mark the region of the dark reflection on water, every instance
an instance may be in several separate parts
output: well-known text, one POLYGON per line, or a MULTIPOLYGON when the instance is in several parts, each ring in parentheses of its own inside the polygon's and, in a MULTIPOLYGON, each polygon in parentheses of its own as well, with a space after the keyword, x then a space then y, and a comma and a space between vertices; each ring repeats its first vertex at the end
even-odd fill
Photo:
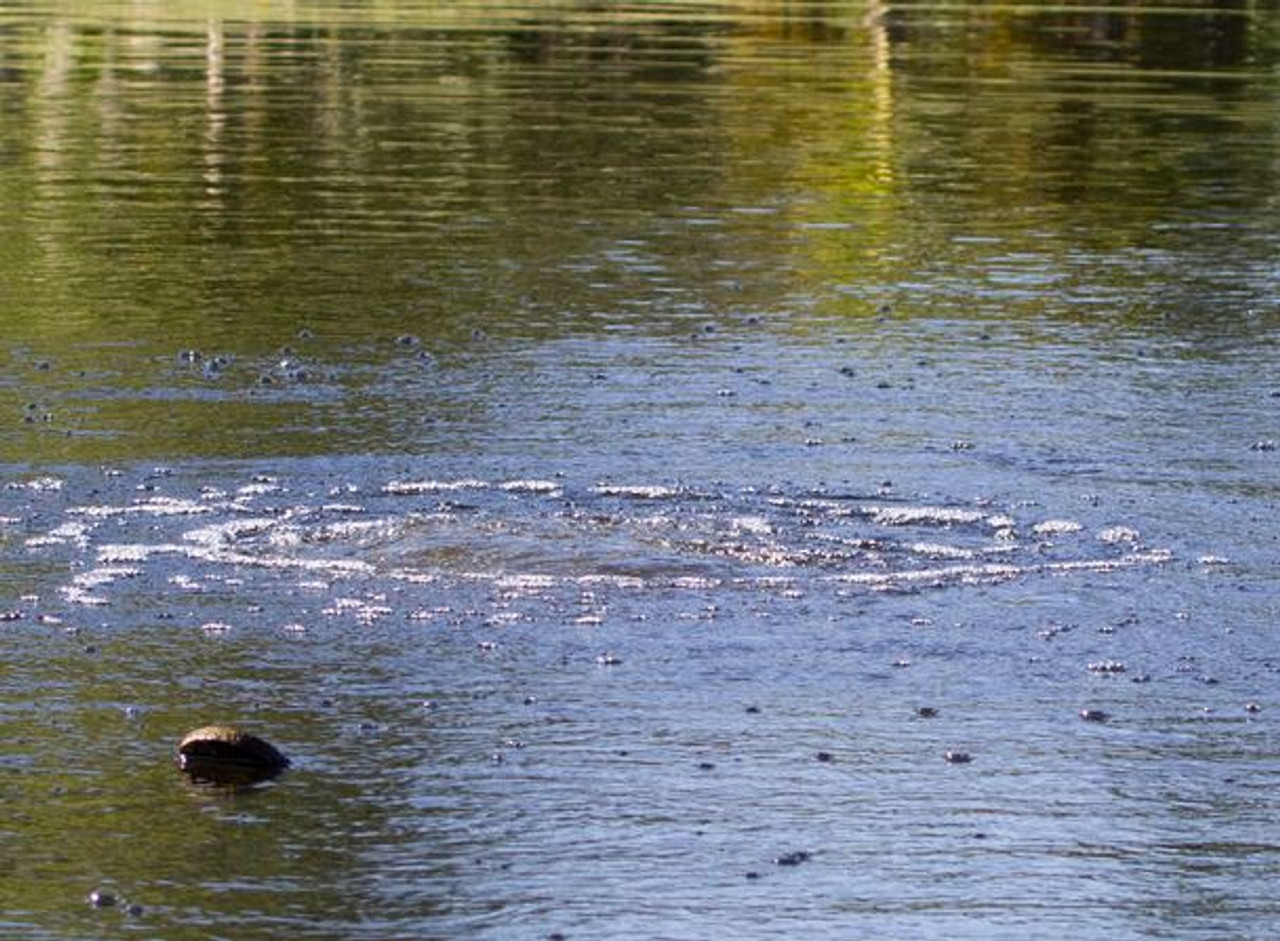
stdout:
POLYGON ((1277 11, 1273 2, 1069 5, 820 3, 78 4, 21 1, 0 8, 0 936, 35 938, 755 937, 814 934, 995 938, 1270 937, 1279 923, 1275 616, 1278 483, 1277 11), (295 760, 279 778, 229 790, 184 778, 173 759, 184 732, 226 720, 269 738, 295 760))

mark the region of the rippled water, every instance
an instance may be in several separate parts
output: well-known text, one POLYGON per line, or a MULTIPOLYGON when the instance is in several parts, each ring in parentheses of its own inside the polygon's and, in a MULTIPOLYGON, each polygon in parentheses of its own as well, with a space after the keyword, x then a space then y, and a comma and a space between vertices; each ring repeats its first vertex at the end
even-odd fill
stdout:
POLYGON ((1270 938, 1280 931, 1277 508, 1280 425, 1277 12, 1273 3, 1062 5, 815 3, 21 3, 0 7, 0 936, 26 938, 565 938, 882 937, 1270 938), (234 721, 281 746, 294 765, 278 778, 235 791, 185 779, 172 760, 182 734, 209 721, 234 721))

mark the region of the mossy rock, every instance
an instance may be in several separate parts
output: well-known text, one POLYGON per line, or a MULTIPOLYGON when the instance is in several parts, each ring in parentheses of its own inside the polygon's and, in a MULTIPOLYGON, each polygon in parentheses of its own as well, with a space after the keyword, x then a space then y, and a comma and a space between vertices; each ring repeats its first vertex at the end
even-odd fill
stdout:
POLYGON ((178 760, 181 768, 192 773, 206 773, 224 769, 237 769, 268 775, 282 770, 290 764, 287 757, 265 740, 229 725, 210 725, 195 730, 187 734, 178 745, 178 760))

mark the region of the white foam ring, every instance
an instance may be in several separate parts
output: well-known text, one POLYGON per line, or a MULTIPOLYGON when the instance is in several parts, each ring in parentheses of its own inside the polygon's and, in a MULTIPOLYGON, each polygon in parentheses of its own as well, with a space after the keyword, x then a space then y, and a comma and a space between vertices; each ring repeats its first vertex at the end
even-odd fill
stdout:
POLYGON ((230 544, 269 532, 280 525, 280 520, 269 518, 247 518, 218 523, 189 531, 183 534, 183 539, 200 545, 211 546, 230 544))
POLYGON ((558 494, 561 490, 560 486, 554 482, 542 480, 511 480, 499 484, 499 489, 507 492, 541 494, 558 494))
POLYGON ((1138 530, 1124 526, 1114 526, 1101 530, 1098 534, 1099 541, 1110 544, 1122 543, 1136 543, 1140 537, 1138 530))
MULTIPOLYGON (((251 510, 241 501, 219 501, 222 491, 203 493, 201 501, 155 496, 118 506, 84 506, 70 509, 60 525, 25 542, 29 548, 70 545, 88 551, 95 536, 109 530, 121 541, 96 546, 96 567, 77 575, 62 591, 71 604, 109 604, 96 590, 141 573, 149 561, 164 555, 231 569, 296 573, 298 585, 325 591, 341 579, 376 577, 414 586, 463 581, 494 584, 504 591, 534 593, 562 586, 707 590, 725 584, 758 590, 798 590, 822 581, 872 590, 992 583, 1029 575, 1104 572, 1167 561, 1169 554, 1141 548, 1137 530, 1115 524, 1076 540, 1084 525, 1070 519, 1046 519, 1032 525, 986 506, 907 505, 884 501, 747 491, 719 496, 678 486, 596 484, 559 506, 565 488, 555 481, 533 478, 491 482, 463 479, 391 480, 381 493, 396 496, 476 491, 474 514, 421 514, 405 508, 370 517, 356 504, 334 503, 251 510), (629 508, 614 502, 592 502, 590 497, 638 501, 629 508), (1019 529, 1039 537, 1028 546, 1017 539, 1019 529), (207 517, 188 524, 182 517, 207 517)), ((195 567, 184 573, 179 562, 161 576, 198 590, 221 576, 195 567)), ((376 606, 369 606, 365 618, 385 616, 376 606)), ((274 482, 260 492, 286 492, 274 482)))
POLYGON ((134 566, 107 565, 76 575, 72 580, 72 584, 80 588, 86 589, 109 585, 122 578, 129 578, 136 577, 142 574, 142 570, 134 566))
POLYGON ((416 495, 467 490, 482 490, 490 488, 489 482, 476 479, 463 479, 454 481, 427 480, 415 481, 392 481, 383 486, 382 492, 389 495, 403 496, 408 495, 416 495))
POLYGON ((731 526, 735 531, 746 534, 759 535, 771 535, 775 530, 773 524, 765 518, 760 516, 738 516, 731 519, 731 526))
POLYGON ((290 570, 315 573, 326 573, 339 576, 370 575, 376 571, 376 566, 361 560, 337 559, 303 559, 280 556, 264 556, 234 551, 198 541, 196 545, 168 544, 105 545, 98 549, 98 560, 103 563, 144 562, 158 555, 177 555, 211 564, 266 569, 290 570))
POLYGON ((20 483, 11 483, 7 485, 8 489, 18 490, 23 489, 35 492, 57 492, 62 490, 65 483, 62 479, 50 476, 42 476, 20 483))
POLYGON ((849 573, 833 576, 830 580, 846 584, 858 584, 873 587, 882 587, 960 584, 988 584, 1006 581, 1023 576, 1041 574, 1064 574, 1076 572, 1106 572, 1144 565, 1161 564, 1171 559, 1171 554, 1163 551, 1141 552, 1107 560, 1078 560, 1021 565, 992 563, 938 567, 906 571, 849 573))
POLYGON ((370 563, 358 560, 330 559, 302 559, 274 556, 257 556, 246 553, 192 548, 185 553, 188 557, 212 563, 262 569, 286 570, 313 573, 325 573, 344 576, 371 575, 376 572, 376 567, 370 563))
POLYGON ((662 486, 626 485, 606 485, 602 484, 591 488, 591 492, 597 495, 615 497, 626 497, 653 500, 674 498, 681 495, 682 491, 675 488, 662 486))
POLYGON ((990 518, 987 514, 977 511, 954 508, 926 506, 900 506, 892 505, 884 506, 872 505, 861 508, 864 514, 870 516, 873 522, 879 525, 899 527, 917 525, 936 525, 941 526, 970 525, 989 522, 990 518))
POLYGON ((552 588, 557 584, 557 580, 551 576, 543 574, 507 574, 499 574, 496 579, 497 585, 501 588, 518 592, 532 592, 552 588))
POLYGON ((1080 532, 1083 528, 1082 524, 1073 520, 1051 519, 1035 524, 1032 528, 1032 532, 1038 535, 1062 535, 1080 532))
POLYGON ((936 543, 913 543, 906 548, 913 554, 936 559, 944 558, 963 559, 970 559, 976 557, 977 553, 968 549, 936 543))
POLYGON ((65 522, 42 536, 29 537, 24 544, 29 548, 40 548, 70 544, 74 544, 82 548, 87 547, 89 543, 88 537, 93 528, 87 524, 76 522, 65 522))
POLYGON ((155 497, 123 506, 96 506, 74 507, 67 510, 68 514, 100 519, 129 515, 146 515, 159 517, 174 516, 200 515, 214 512, 215 506, 188 500, 164 497, 155 497))
POLYGON ((100 595, 94 595, 78 585, 73 584, 61 587, 59 591, 68 603, 83 606, 110 606, 110 600, 100 595))

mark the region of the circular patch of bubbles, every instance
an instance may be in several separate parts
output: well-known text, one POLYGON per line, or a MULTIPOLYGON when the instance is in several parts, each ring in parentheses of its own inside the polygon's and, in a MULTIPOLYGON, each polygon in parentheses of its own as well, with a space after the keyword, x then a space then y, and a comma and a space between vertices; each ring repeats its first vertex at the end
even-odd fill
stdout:
MULTIPOLYGON (((603 583, 634 587, 772 589, 789 584, 810 588, 826 583, 847 591, 920 591, 946 586, 989 584, 1029 576, 1108 571, 1165 562, 1168 552, 1145 545, 1138 531, 1125 525, 1087 526, 1078 520, 1036 517, 1035 508, 909 501, 883 492, 864 494, 805 490, 602 484, 574 487, 558 480, 409 479, 310 487, 263 475, 227 489, 205 486, 185 494, 160 486, 118 492, 120 499, 100 502, 63 498, 59 513, 9 514, 10 537, 20 523, 25 553, 67 557, 73 574, 59 589, 69 604, 110 604, 110 585, 158 570, 170 587, 187 588, 211 576, 233 586, 269 579, 293 586, 355 580, 425 583, 459 581, 538 586, 603 583)), ((8 485, 28 498, 61 490, 57 478, 8 485)))

